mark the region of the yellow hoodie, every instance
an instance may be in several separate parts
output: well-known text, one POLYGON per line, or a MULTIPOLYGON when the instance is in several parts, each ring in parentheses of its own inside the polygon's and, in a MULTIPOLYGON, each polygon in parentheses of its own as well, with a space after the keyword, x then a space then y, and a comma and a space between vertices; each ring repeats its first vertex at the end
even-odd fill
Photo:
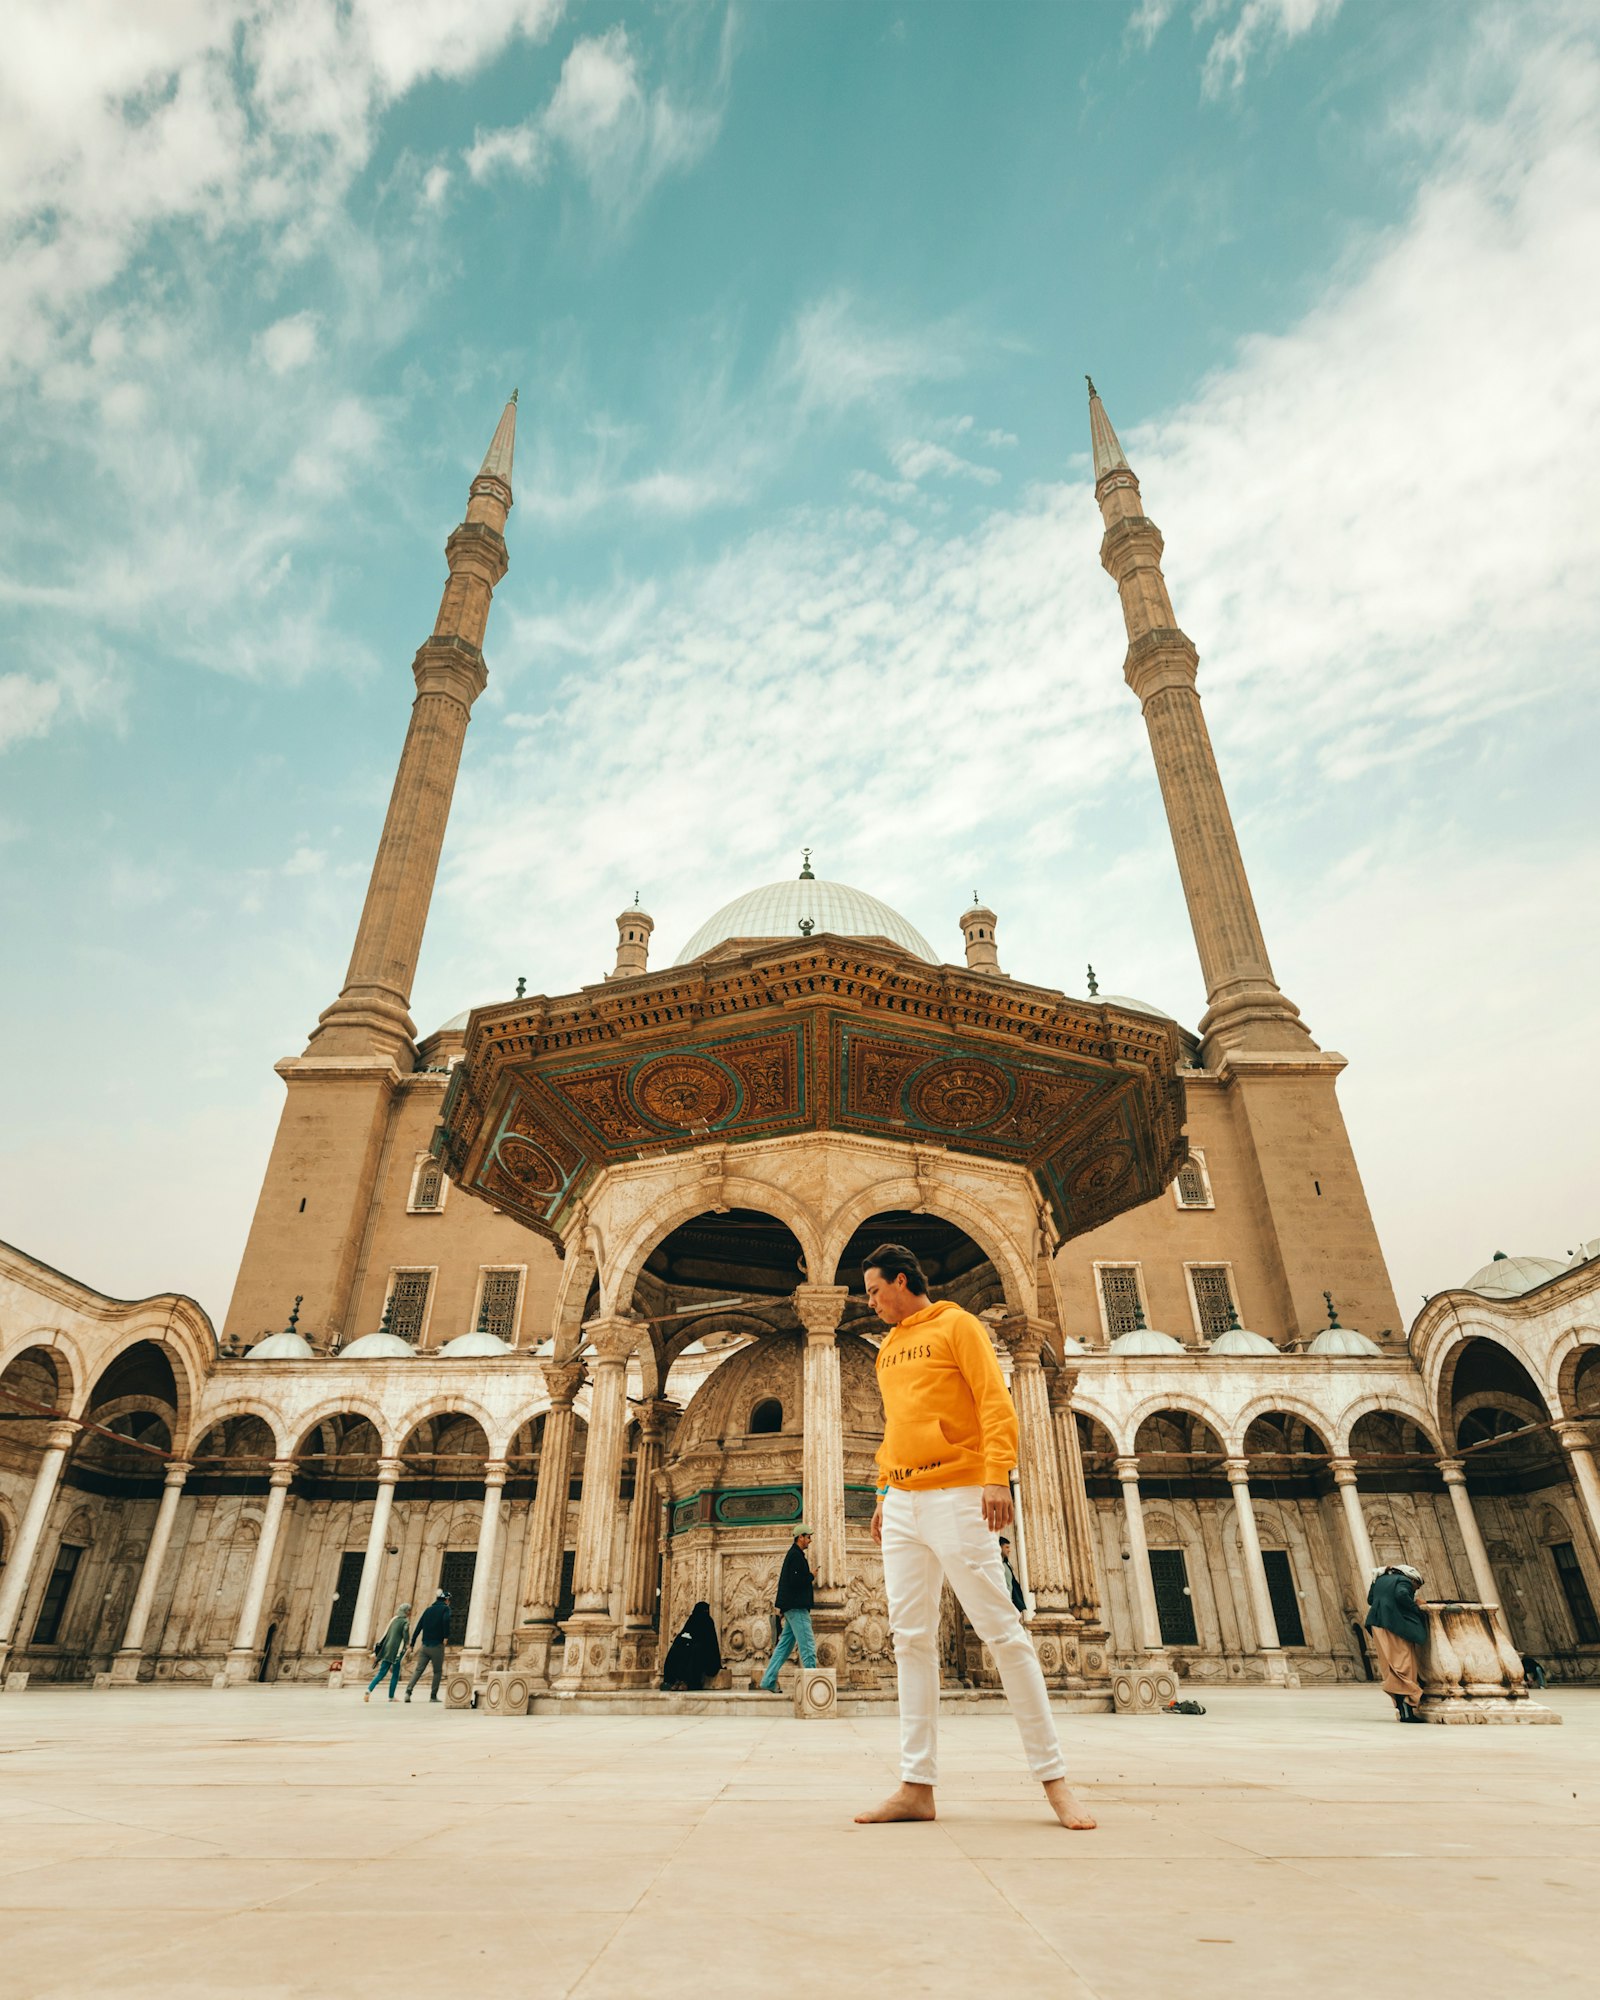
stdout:
POLYGON ((877 1455, 881 1484, 912 1490, 1006 1484, 1016 1460, 1017 1418, 989 1336, 976 1317, 950 1302, 936 1302, 918 1310, 889 1331, 876 1357, 877 1380, 885 1411, 885 1437, 877 1455))

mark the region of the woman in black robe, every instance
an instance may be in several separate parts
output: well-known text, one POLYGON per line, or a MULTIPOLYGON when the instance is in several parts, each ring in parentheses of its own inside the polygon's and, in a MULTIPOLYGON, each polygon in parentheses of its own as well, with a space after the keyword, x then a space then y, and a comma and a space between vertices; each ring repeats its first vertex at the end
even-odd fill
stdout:
POLYGON ((663 1689, 681 1688, 699 1692, 720 1672, 723 1660, 708 1602, 701 1600, 695 1604, 685 1624, 673 1641, 666 1656, 661 1684, 663 1689))

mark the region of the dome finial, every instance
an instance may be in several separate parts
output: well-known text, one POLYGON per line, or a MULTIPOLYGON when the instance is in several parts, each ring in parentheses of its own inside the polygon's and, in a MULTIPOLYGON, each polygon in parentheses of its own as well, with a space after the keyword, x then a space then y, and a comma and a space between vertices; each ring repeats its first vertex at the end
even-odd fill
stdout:
POLYGON ((285 1331, 292 1334, 297 1332, 300 1309, 304 1295, 296 1295, 285 1331))
POLYGON ((811 864, 812 849, 808 846, 803 849, 803 864, 798 880, 815 880, 811 864))
POLYGON ((1099 993, 1099 985, 1092 963, 1087 966, 1088 993, 1090 997, 1097 997, 1099 993))
POLYGON ((514 997, 520 1000, 526 997, 526 976, 519 975, 516 984, 514 997))
POLYGON ((1325 1290, 1323 1295, 1329 1318, 1329 1325, 1331 1329, 1337 1329, 1340 1325, 1331 1292, 1325 1290))

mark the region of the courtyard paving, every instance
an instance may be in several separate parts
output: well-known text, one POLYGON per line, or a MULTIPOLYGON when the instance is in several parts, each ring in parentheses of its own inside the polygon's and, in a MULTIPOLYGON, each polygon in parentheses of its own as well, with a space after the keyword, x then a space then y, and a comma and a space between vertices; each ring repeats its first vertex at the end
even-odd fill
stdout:
POLYGON ((711 1996, 811 1990, 838 1995, 1049 1995, 1059 2000, 1206 2000, 1248 1992, 1406 1996, 1454 1990, 1505 1996, 1592 1994, 1600 1977, 1600 1690, 1551 1691, 1563 1728, 1399 1728, 1376 1689, 1205 1692, 1206 1717, 1062 1717, 1074 1778, 1102 1820, 1098 1833, 1068 1835, 1043 1818, 1005 1715, 951 1714, 945 1728, 941 1819, 935 1826, 856 1828, 849 1816, 893 1779, 893 1720, 663 1717, 503 1719, 308 1687, 32 1691, 0 1698, 0 1991, 10 2000, 68 1996, 384 1996, 711 1996))

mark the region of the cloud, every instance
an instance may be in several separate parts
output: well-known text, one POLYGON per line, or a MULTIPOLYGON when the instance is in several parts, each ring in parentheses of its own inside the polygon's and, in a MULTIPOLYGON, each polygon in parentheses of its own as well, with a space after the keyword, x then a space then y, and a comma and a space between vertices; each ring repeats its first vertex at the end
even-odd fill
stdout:
POLYGON ((797 392, 801 407, 839 412, 880 400, 888 393, 955 376, 964 368, 971 342, 950 325, 913 331, 891 328, 871 319, 853 294, 841 289, 818 299, 801 311, 788 337, 779 370, 797 392))
POLYGON ((0 750, 13 743, 46 734, 61 702, 62 692, 58 683, 20 673, 0 673, 0 750))
POLYGON ((931 475, 949 478, 963 478, 987 485, 997 484, 1001 476, 995 469, 964 458, 937 443, 925 440, 903 440, 891 447, 890 456, 896 469, 905 479, 915 482, 931 475))
MULTIPOLYGON (((1202 65, 1203 94, 1214 98, 1241 89, 1253 58, 1279 44, 1289 42, 1329 22, 1339 12, 1344 0, 1191 0, 1189 9, 1194 31, 1213 30, 1202 65)), ((1142 0, 1128 22, 1128 37, 1147 51, 1178 9, 1178 0, 1142 0)))
POLYGON ((692 168, 714 144, 723 120, 731 65, 731 12, 726 18, 717 74, 700 101, 689 101, 667 82, 649 88, 641 77, 638 57, 624 26, 614 26, 601 36, 579 39, 568 53, 550 103, 519 125, 480 131, 463 157, 471 178, 481 182, 503 173, 534 181, 546 179, 558 159, 566 160, 588 185, 596 200, 619 221, 629 217, 665 176, 692 168))
POLYGON ((304 366, 315 356, 318 347, 319 321, 316 312, 305 310, 273 322, 258 338, 258 346, 264 363, 273 374, 281 375, 304 366))

